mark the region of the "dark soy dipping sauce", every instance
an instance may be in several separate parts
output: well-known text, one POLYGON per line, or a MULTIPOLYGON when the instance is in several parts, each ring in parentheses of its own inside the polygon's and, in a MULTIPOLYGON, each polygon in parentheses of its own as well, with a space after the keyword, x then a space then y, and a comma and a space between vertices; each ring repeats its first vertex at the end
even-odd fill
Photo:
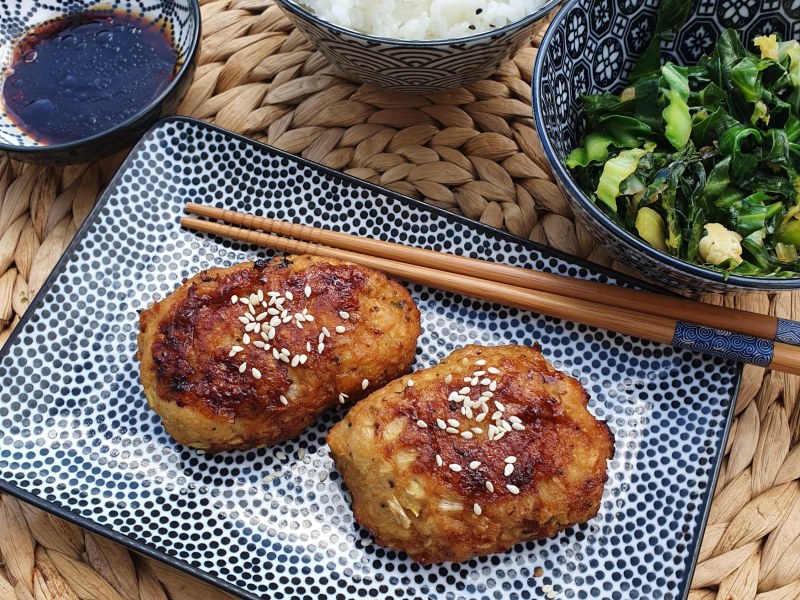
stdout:
POLYGON ((2 93, 6 112, 23 131, 43 144, 61 144, 85 138, 108 130, 132 117, 164 91, 175 74, 178 56, 169 39, 168 28, 121 11, 108 11, 79 13, 48 22, 30 31, 16 44, 11 65, 7 68, 2 93))

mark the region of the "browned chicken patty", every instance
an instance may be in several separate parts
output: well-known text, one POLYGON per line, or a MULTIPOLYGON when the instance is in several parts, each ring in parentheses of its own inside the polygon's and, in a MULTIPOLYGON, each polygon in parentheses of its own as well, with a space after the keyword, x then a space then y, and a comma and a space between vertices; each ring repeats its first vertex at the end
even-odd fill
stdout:
POLYGON ((587 412, 588 395, 578 381, 559 372, 545 360, 538 346, 467 347, 456 351, 438 365, 394 381, 354 406, 326 437, 335 463, 350 491, 356 520, 373 533, 377 543, 403 551, 421 564, 464 561, 472 557, 505 551, 518 542, 549 537, 572 525, 589 520, 597 514, 607 476, 607 461, 614 456, 614 439, 607 425, 587 412))
POLYGON ((175 292, 141 312, 138 342, 141 379, 149 405, 162 417, 167 432, 179 443, 212 452, 268 446, 297 436, 325 410, 335 404, 356 401, 407 371, 414 359, 421 317, 407 289, 379 272, 342 261, 305 256, 290 256, 204 271, 185 282, 175 292))

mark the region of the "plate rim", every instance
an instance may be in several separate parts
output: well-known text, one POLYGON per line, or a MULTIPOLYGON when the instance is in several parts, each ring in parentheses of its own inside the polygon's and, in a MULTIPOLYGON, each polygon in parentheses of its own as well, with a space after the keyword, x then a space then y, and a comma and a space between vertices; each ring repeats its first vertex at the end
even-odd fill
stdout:
MULTIPOLYGON (((448 220, 457 222, 470 228, 535 250, 543 255, 557 258, 572 264, 646 290, 677 296, 675 293, 601 265, 596 265, 584 259, 451 212, 355 177, 196 118, 175 116, 158 120, 131 149, 97 199, 90 211, 0 350, 0 367, 27 323, 43 302, 47 292, 57 279, 120 182, 121 176, 151 139, 154 132, 175 123, 183 123, 211 130, 255 147, 260 151, 268 151, 288 160, 375 192, 415 208, 425 210, 448 220)), ((0 477, 0 491, 52 515, 119 544, 130 550, 162 563, 244 600, 262 600, 261 596, 252 593, 164 551, 121 533, 106 525, 100 524, 71 510, 37 496, 0 477)), ((706 529, 711 507, 719 476, 722 460, 716 460, 708 486, 701 498, 704 507, 701 514, 697 530, 700 535, 695 536, 689 547, 689 555, 685 563, 686 575, 679 584, 677 600, 686 600, 690 591, 692 578, 698 562, 701 541, 706 529)), ((732 383, 730 404, 724 422, 724 430, 716 448, 715 458, 724 452, 733 422, 736 402, 742 382, 743 364, 738 362, 732 383)))

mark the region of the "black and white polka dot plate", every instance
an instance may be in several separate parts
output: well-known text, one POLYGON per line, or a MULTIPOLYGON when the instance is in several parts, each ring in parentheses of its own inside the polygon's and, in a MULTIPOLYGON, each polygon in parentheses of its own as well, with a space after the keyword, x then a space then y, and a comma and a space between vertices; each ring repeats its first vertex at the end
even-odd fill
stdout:
POLYGON ((261 249, 184 230, 177 225, 186 200, 198 201, 317 226, 585 278, 611 280, 613 275, 536 245, 393 194, 196 121, 171 118, 151 130, 135 148, 90 215, 0 355, 0 489, 247 598, 297 599, 338 598, 522 599, 543 598, 680 599, 686 594, 727 432, 740 373, 736 363, 412 285, 423 316, 416 368, 431 365, 462 344, 542 343, 545 355, 559 368, 580 379, 591 396, 590 411, 608 422, 616 437, 616 452, 598 517, 548 540, 520 544, 508 552, 462 563, 420 567, 401 554, 376 546, 353 521, 346 490, 330 459, 323 437, 342 412, 330 412, 300 438, 266 450, 208 456, 174 444, 147 406, 139 385, 136 352, 137 312, 199 270, 270 254, 261 249))

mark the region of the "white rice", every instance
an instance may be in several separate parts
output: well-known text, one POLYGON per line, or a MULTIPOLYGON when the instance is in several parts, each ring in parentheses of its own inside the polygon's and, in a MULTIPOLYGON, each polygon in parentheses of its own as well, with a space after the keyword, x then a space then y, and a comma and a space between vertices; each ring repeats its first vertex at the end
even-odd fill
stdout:
POLYGON ((320 18, 344 28, 380 37, 410 40, 426 40, 458 38, 496 29, 520 20, 543 6, 547 0, 296 0, 320 18))

